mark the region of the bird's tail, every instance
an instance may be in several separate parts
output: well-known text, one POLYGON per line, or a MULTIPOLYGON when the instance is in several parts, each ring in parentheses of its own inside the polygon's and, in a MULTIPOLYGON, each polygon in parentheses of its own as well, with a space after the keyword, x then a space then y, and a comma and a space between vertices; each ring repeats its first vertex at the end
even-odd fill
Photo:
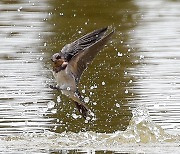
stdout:
POLYGON ((89 114, 89 109, 84 105, 86 104, 76 102, 75 100, 74 102, 78 110, 82 115, 85 120, 87 118, 89 114))

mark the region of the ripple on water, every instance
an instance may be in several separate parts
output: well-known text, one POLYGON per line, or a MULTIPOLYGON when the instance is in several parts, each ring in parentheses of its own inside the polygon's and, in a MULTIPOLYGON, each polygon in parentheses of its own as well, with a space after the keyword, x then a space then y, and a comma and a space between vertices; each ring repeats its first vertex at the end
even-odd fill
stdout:
POLYGON ((41 132, 45 129, 49 129, 53 118, 44 118, 50 111, 47 106, 47 102, 51 99, 52 95, 49 90, 46 86, 46 81, 48 80, 44 74, 48 74, 48 71, 44 69, 42 62, 42 58, 44 55, 42 52, 42 48, 44 40, 42 38, 49 26, 43 21, 47 16, 47 12, 48 8, 46 0, 39 2, 33 0, 29 1, 25 0, 26 1, 4 1, 0 2, 1 7, 0 12, 0 29, 1 33, 0 38, 0 96, 0 135, 7 135, 16 133, 31 132, 41 132))
POLYGON ((132 42, 133 46, 138 48, 138 52, 132 54, 138 57, 137 61, 141 63, 134 69, 130 70, 130 74, 134 76, 137 79, 134 83, 134 91, 137 95, 140 98, 135 101, 135 104, 144 104, 148 109, 153 120, 157 123, 163 127, 161 128, 168 130, 172 133, 179 133, 180 127, 179 123, 180 121, 180 107, 179 103, 180 95, 179 96, 180 90, 180 72, 179 68, 180 64, 179 57, 180 59, 179 45, 180 39, 179 34, 179 27, 180 23, 178 19, 179 19, 180 9, 179 10, 180 3, 176 1, 172 1, 156 0, 149 1, 137 0, 136 3, 140 8, 142 12, 142 17, 132 36, 134 39, 132 42))
MULTIPOLYGON (((161 151, 172 145, 171 151, 179 152, 179 136, 174 136, 167 133, 158 125, 153 122, 152 119, 162 124, 163 128, 179 128, 179 76, 179 54, 178 50, 179 42, 178 35, 179 15, 179 3, 175 3, 168 1, 162 5, 163 0, 145 1, 136 1, 141 10, 146 12, 141 24, 135 29, 133 38, 137 41, 135 43, 141 52, 135 53, 130 49, 127 50, 137 56, 142 63, 135 68, 129 73, 138 80, 133 81, 135 85, 134 89, 134 93, 140 96, 134 104, 146 104, 148 110, 144 107, 138 107, 132 111, 133 115, 128 127, 125 131, 116 131, 113 133, 98 133, 90 131, 77 133, 69 132, 58 133, 47 131, 56 125, 51 116, 46 116, 50 113, 56 114, 56 109, 54 109, 55 103, 51 101, 53 97, 52 94, 45 85, 47 79, 46 76, 49 72, 45 70, 42 63, 44 56, 40 49, 48 47, 47 40, 43 40, 43 35, 48 34, 48 24, 45 22, 53 13, 47 13, 50 5, 46 0, 39 1, 33 0, 25 0, 23 1, 10 1, 7 3, 4 1, 0 2, 2 6, 0 16, 1 20, 0 27, 1 32, 0 39, 0 84, 0 136, 0 151, 14 153, 20 150, 32 152, 56 151, 64 149, 88 149, 122 151, 135 151, 134 149, 145 143, 144 147, 148 146, 151 153, 155 152, 154 147, 161 147, 156 151, 161 151), (10 2, 15 3, 10 6, 10 2), (151 118, 148 112, 150 110, 151 118)), ((95 90, 102 86, 108 86, 109 83, 103 78, 99 85, 94 82, 89 89, 95 90)), ((126 58, 125 53, 117 52, 118 58, 126 58)), ((125 12, 132 12, 126 10, 121 13, 125 18, 130 17, 125 12)), ((116 101, 115 108, 121 108, 121 103, 116 101)), ((128 88, 122 92, 129 95, 128 88)), ((125 76, 129 75, 127 71, 123 69, 125 76)), ((63 102, 59 96, 56 102, 63 102)), ((77 115, 73 113, 72 118, 77 119, 77 115)), ((64 21, 65 13, 60 13, 64 21)), ((104 65, 104 71, 110 71, 104 65)), ((88 96, 84 101, 89 102, 88 96)), ((126 67, 121 64, 121 68, 126 67)), ((121 21, 125 22, 124 17, 121 21)), ((145 153, 149 150, 144 149, 145 153)), ((98 106, 95 101, 94 105, 98 106)), ((119 95, 119 91, 115 92, 119 95)))
MULTIPOLYGON (((64 132, 59 134, 47 131, 41 134, 33 133, 26 133, 16 136, 11 136, 1 137, 0 143, 1 141, 4 144, 0 144, 0 148, 6 147, 10 147, 14 150, 19 149, 19 144, 21 144, 21 148, 30 151, 39 151, 43 146, 44 150, 49 150, 49 147, 53 152, 53 150, 72 149, 88 149, 105 150, 109 150, 118 151, 132 147, 136 148, 138 142, 138 146, 145 143, 150 147, 154 146, 159 147, 166 145, 166 144, 174 146, 175 149, 178 145, 173 142, 179 140, 179 136, 174 136, 167 133, 159 126, 154 123, 148 113, 145 107, 141 106, 134 109, 133 112, 133 116, 129 126, 125 131, 117 131, 113 133, 106 134, 106 133, 85 132, 74 133, 72 132, 64 132), (161 145, 162 141, 164 143, 161 145)), ((128 150, 131 151, 131 149, 128 150)))

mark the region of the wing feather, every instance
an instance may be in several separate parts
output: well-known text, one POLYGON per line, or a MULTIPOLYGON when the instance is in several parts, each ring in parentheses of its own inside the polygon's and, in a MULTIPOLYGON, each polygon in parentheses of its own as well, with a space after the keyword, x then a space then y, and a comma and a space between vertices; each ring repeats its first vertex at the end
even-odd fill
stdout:
POLYGON ((84 36, 75 41, 70 44, 68 44, 62 48, 61 52, 61 56, 62 54, 65 60, 70 61, 72 57, 78 53, 80 51, 81 51, 86 48, 90 46, 99 40, 103 37, 105 32, 106 32, 108 27, 104 28, 102 28, 94 31, 88 34, 87 34, 84 36))
POLYGON ((83 50, 77 53, 69 62, 67 68, 69 72, 70 70, 73 74, 75 78, 77 83, 79 82, 81 76, 84 71, 93 60, 94 58, 97 54, 103 47, 108 41, 114 32, 113 30, 112 32, 102 38, 90 46, 91 47, 86 48, 83 50))

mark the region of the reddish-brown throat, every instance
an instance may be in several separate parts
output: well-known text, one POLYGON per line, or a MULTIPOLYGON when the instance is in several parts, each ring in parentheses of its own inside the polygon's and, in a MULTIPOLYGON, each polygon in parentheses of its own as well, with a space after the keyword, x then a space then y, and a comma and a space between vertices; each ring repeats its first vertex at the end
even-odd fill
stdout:
POLYGON ((53 71, 57 72, 56 73, 62 70, 62 66, 63 62, 66 62, 62 59, 58 59, 54 61, 53 64, 53 71))

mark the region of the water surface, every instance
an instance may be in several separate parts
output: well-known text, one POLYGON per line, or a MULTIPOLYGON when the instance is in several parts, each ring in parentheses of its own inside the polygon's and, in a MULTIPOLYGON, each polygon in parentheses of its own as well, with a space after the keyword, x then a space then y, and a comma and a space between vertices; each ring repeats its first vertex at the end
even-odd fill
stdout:
POLYGON ((140 65, 130 72, 137 78, 134 88, 135 93, 139 96, 138 104, 144 104, 148 109, 153 120, 160 125, 165 129, 172 133, 179 133, 180 124, 179 113, 180 105, 179 107, 180 74, 179 67, 180 65, 179 60, 180 56, 179 49, 180 45, 179 44, 180 38, 178 37, 180 33, 179 28, 180 23, 178 19, 180 11, 179 9, 180 3, 175 1, 153 1, 145 3, 142 1, 137 1, 137 3, 142 9, 143 15, 141 20, 133 33, 133 40, 131 41, 134 47, 138 48, 138 52, 134 53, 139 59, 140 65))
POLYGON ((44 57, 43 47, 44 45, 44 36, 48 30, 44 21, 48 16, 47 12, 48 8, 46 1, 41 2, 31 1, 1 1, 0 4, 1 8, 0 19, 1 17, 0 26, 0 42, 1 40, 0 49, 0 89, 1 87, 0 96, 0 111, 1 109, 0 118, 0 135, 4 135, 16 133, 31 132, 40 132, 50 128, 52 124, 53 118, 47 118, 46 116, 48 113, 48 102, 52 100, 53 95, 50 91, 46 86, 46 80, 49 80, 46 76, 47 72, 42 61, 44 57))
POLYGON ((141 152, 152 152, 153 147, 157 147, 157 152, 165 152, 172 151, 177 152, 179 137, 171 135, 172 133, 179 134, 179 66, 179 10, 179 1, 158 0, 149 2, 138 0, 133 1, 129 0, 115 1, 78 1, 78 2, 62 0, 63 1, 48 0, 34 1, 23 0, 6 1, 2 0, 0 4, 0 108, 0 147, 0 151, 9 153, 22 151, 44 153, 62 152, 66 153, 71 152, 84 152, 88 153, 103 150, 121 152, 138 152, 137 143, 141 146, 141 152), (116 32, 107 46, 96 58, 83 75, 79 87, 84 97, 89 99, 88 106, 95 114, 95 118, 90 122, 86 122, 80 116, 71 100, 59 92, 50 89, 48 85, 54 83, 51 71, 52 65, 50 59, 51 55, 57 52, 66 44, 95 29, 107 26, 108 25, 116 29, 116 32), (159 144, 152 144, 155 142, 159 144))

